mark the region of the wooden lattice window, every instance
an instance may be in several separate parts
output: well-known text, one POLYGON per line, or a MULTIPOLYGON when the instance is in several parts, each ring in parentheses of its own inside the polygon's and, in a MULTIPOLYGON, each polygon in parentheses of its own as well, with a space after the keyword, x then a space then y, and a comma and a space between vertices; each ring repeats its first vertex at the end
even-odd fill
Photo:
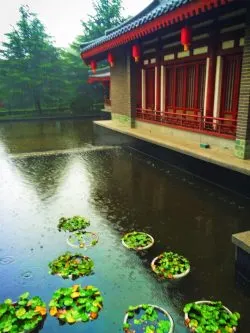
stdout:
POLYGON ((172 112, 185 113, 187 112, 197 114, 203 108, 204 104, 205 83, 206 71, 206 66, 205 61, 195 63, 189 63, 178 65, 174 65, 166 68, 166 111, 172 112))
POLYGON ((235 119, 237 118, 239 98, 240 89, 241 67, 242 61, 242 57, 241 53, 236 55, 228 55, 223 57, 223 63, 222 82, 221 105, 221 112, 220 116, 235 119))

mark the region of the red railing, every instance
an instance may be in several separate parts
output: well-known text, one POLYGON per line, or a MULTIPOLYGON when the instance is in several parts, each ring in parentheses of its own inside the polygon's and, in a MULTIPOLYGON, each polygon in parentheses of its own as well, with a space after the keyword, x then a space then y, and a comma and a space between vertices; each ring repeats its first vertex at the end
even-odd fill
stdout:
POLYGON ((224 137, 232 139, 236 137, 236 130, 237 122, 235 119, 221 118, 217 118, 209 116, 198 115, 183 113, 164 112, 138 108, 137 110, 136 119, 144 121, 168 126, 187 130, 197 132, 202 132, 206 134, 224 137))

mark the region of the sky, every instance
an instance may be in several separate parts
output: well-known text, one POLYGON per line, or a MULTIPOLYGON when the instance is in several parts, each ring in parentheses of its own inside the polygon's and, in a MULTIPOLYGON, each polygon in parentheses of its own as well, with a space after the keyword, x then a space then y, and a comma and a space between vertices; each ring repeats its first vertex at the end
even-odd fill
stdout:
MULTIPOLYGON (((80 34, 82 30, 80 21, 86 19, 88 13, 92 14, 92 0, 0 0, 0 43, 6 40, 4 34, 11 31, 11 26, 15 26, 16 22, 18 21, 19 15, 18 9, 22 4, 29 5, 31 11, 37 13, 39 18, 45 26, 47 33, 53 37, 56 46, 61 47, 67 47, 74 40, 76 36, 80 34)), ((125 8, 124 12, 125 16, 135 15, 148 5, 153 0, 123 0, 123 7, 125 8)))

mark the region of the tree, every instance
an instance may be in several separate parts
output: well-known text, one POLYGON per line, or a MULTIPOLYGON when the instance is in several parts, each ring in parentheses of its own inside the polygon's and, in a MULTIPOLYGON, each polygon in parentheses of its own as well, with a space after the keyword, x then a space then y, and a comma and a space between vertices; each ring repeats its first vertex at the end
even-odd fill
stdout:
POLYGON ((88 15, 88 18, 86 22, 82 21, 83 30, 83 34, 77 37, 75 41, 72 46, 76 51, 77 49, 79 53, 79 48, 80 44, 91 41, 95 39, 104 35, 106 30, 110 29, 120 24, 126 20, 122 15, 122 11, 123 9, 122 4, 122 0, 94 0, 93 3, 93 7, 95 11, 95 15, 88 15))
POLYGON ((70 109, 75 113, 89 112, 92 108, 93 104, 100 103, 103 99, 103 95, 102 90, 100 86, 94 86, 87 83, 88 77, 88 67, 82 63, 79 53, 79 49, 76 53, 74 50, 68 50, 66 51, 61 51, 62 66, 61 70, 62 74, 62 80, 67 80, 67 100, 69 101, 70 109))
POLYGON ((3 48, 0 52, 2 59, 0 63, 0 77, 2 84, 2 90, 4 90, 4 96, 10 108, 15 107, 22 107, 35 106, 36 110, 41 112, 43 105, 56 103, 59 93, 62 88, 62 83, 59 77, 61 61, 59 51, 53 45, 50 37, 45 31, 44 26, 34 13, 31 13, 27 6, 20 6, 20 19, 12 32, 6 34, 8 41, 2 44, 3 48))

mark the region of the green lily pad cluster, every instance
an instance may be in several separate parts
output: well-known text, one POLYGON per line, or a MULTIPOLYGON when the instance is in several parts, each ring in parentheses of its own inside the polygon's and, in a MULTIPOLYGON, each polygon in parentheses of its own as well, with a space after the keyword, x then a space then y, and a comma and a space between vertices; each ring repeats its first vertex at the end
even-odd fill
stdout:
POLYGON ((136 249, 139 250, 149 246, 149 245, 153 244, 153 239, 146 233, 142 232, 138 232, 134 231, 125 235, 122 239, 126 246, 132 249, 136 249))
POLYGON ((237 326, 240 318, 240 314, 236 312, 235 313, 231 313, 223 306, 222 302, 209 302, 205 303, 192 303, 186 304, 183 311, 189 317, 185 319, 185 323, 193 332, 202 333, 232 333, 237 326))
POLYGON ((73 254, 69 252, 66 252, 53 261, 49 263, 50 272, 49 273, 53 275, 58 275, 65 279, 72 278, 70 279, 74 280, 82 276, 87 276, 92 274, 93 272, 94 263, 89 257, 83 256, 80 254, 73 254))
POLYGON ((14 302, 10 299, 5 299, 4 303, 0 304, 0 333, 11 332, 11 333, 32 332, 42 324, 46 316, 46 304, 42 301, 40 297, 36 296, 32 298, 28 298, 30 294, 27 292, 22 294, 16 302, 14 302))
POLYGON ((174 278, 175 275, 177 275, 181 274, 185 272, 190 268, 190 264, 188 260, 183 256, 176 253, 170 252, 163 252, 155 261, 153 266, 152 264, 152 267, 155 273, 164 278, 168 278, 169 279, 174 278))
POLYGON ((61 230, 71 232, 78 231, 82 231, 86 229, 86 228, 90 226, 90 222, 85 218, 80 216, 74 216, 70 218, 63 217, 59 219, 58 230, 61 231, 63 231, 61 230))
POLYGON ((50 315, 57 318, 60 322, 64 323, 73 324, 77 322, 87 322, 96 319, 100 310, 102 309, 103 303, 103 299, 98 288, 91 286, 82 287, 79 285, 75 285, 68 288, 61 288, 54 292, 53 296, 49 304, 50 308, 50 315))
POLYGON ((127 313, 127 319, 123 326, 124 333, 128 333, 137 332, 137 326, 140 332, 151 333, 168 333, 171 327, 171 323, 168 318, 166 320, 161 312, 161 316, 159 316, 160 313, 158 309, 153 306, 146 304, 138 306, 129 306, 127 313))

